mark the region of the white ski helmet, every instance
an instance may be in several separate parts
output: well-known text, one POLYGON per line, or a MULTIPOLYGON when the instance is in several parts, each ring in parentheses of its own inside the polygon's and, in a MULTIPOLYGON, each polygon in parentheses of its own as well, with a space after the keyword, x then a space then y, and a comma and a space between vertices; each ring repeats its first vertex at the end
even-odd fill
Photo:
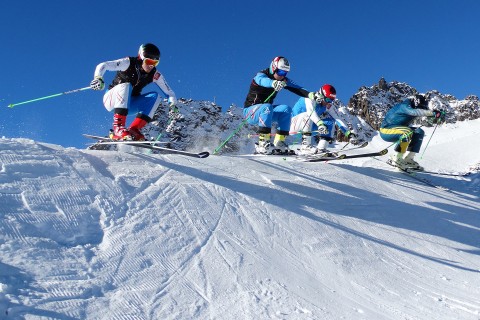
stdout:
POLYGON ((278 70, 282 70, 286 72, 289 72, 290 70, 290 66, 289 62, 285 57, 279 56, 273 59, 270 65, 270 69, 269 70, 272 75, 278 70))

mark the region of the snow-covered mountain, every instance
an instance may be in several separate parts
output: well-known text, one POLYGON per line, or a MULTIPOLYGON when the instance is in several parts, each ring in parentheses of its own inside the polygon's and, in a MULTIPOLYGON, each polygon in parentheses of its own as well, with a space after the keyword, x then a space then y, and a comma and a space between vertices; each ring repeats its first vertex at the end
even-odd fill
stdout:
MULTIPOLYGON (((480 119, 442 125, 435 131, 426 127, 427 138, 433 138, 421 161, 427 170, 454 173, 470 172, 469 176, 419 175, 438 187, 433 187, 394 170, 384 162, 386 156, 375 159, 353 159, 327 163, 304 163, 290 158, 243 155, 222 155, 199 159, 176 155, 149 154, 124 145, 119 152, 66 148, 25 139, 0 138, 0 319, 368 319, 454 319, 477 320, 480 316, 480 151, 477 142, 480 131, 480 119)), ((180 108, 192 107, 199 118, 215 105, 187 103, 180 108)), ((374 134, 366 150, 376 150, 387 145, 374 134)), ((221 131, 203 121, 204 128, 212 127, 211 140, 221 131)))

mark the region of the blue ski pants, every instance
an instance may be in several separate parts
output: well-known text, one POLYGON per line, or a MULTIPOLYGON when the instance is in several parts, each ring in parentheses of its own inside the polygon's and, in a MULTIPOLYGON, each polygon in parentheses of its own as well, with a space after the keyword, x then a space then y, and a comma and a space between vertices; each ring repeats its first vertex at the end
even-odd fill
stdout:
POLYGON ((128 114, 141 114, 152 119, 162 99, 157 92, 151 92, 135 96, 131 96, 132 86, 130 83, 123 83, 115 86, 104 94, 103 100, 105 108, 109 111, 116 109, 124 109, 128 110, 128 114))
POLYGON ((259 104, 253 105, 244 109, 243 114, 245 119, 248 119, 247 123, 254 125, 258 125, 260 133, 267 133, 271 132, 272 123, 277 123, 277 132, 281 132, 281 134, 288 135, 290 127, 292 109, 287 105, 274 105, 266 103, 264 104, 259 104))

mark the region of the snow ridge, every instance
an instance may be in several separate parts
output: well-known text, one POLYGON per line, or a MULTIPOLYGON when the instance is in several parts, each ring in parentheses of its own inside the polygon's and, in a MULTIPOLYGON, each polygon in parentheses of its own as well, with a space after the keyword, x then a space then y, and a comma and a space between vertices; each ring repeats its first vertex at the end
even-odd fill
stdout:
MULTIPOLYGON (((376 159, 353 159, 321 164, 298 162, 294 158, 224 155, 198 159, 175 155, 150 154, 130 146, 121 151, 79 150, 22 139, 0 138, 0 318, 11 319, 341 319, 475 319, 480 315, 480 226, 478 222, 480 183, 478 148, 466 148, 478 137, 479 119, 439 127, 421 161, 429 170, 462 172, 474 167, 468 177, 428 176, 429 180, 450 190, 444 191, 430 187, 390 168, 383 157, 376 159)), ((366 149, 376 150, 386 145, 374 135, 366 149)), ((431 128, 426 128, 427 136, 432 134, 431 128)))

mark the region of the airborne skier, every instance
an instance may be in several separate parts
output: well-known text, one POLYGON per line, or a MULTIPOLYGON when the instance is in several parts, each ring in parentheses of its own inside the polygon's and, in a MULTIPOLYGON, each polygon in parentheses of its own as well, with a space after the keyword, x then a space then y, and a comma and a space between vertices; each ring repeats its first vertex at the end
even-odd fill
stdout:
POLYGON ((273 59, 269 68, 259 71, 252 80, 250 86, 244 105, 243 115, 250 125, 258 125, 259 140, 255 147, 255 153, 263 154, 278 153, 289 153, 288 145, 285 142, 285 137, 289 135, 289 131, 291 118, 291 107, 285 104, 273 104, 275 98, 278 92, 284 88, 302 97, 308 97, 309 92, 296 84, 287 77, 287 74, 290 70, 290 62, 284 57, 278 56, 273 59), (276 122, 278 124, 273 146, 270 142, 270 140, 272 122, 276 122))
POLYGON ((115 140, 146 140, 140 130, 151 121, 156 111, 162 100, 159 96, 157 92, 150 92, 143 94, 141 92, 144 87, 152 82, 156 84, 168 99, 171 110, 175 110, 176 96, 174 92, 168 85, 164 77, 156 68, 160 60, 160 50, 153 44, 147 43, 140 46, 137 57, 128 57, 116 60, 104 62, 97 65, 94 73, 94 77, 89 86, 94 90, 103 90, 105 86, 103 78, 106 71, 117 71, 116 75, 104 96, 103 101, 105 108, 109 111, 114 111, 113 128, 111 138, 115 140), (128 128, 126 128, 126 120, 129 113, 135 113, 136 117, 128 128))

